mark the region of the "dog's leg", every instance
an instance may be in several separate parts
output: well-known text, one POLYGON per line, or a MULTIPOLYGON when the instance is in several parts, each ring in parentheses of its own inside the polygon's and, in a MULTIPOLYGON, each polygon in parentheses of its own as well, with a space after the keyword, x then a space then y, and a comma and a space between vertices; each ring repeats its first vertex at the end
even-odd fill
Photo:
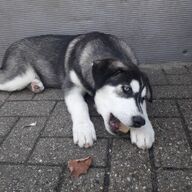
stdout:
POLYGON ((90 119, 89 114, 87 103, 85 101, 83 97, 83 92, 81 88, 76 86, 69 89, 65 95, 65 100, 68 110, 71 115, 72 120, 73 124, 73 137, 74 143, 79 145, 81 147, 89 147, 93 145, 94 140, 96 140, 96 135, 94 126, 90 119))
POLYGON ((42 92, 44 89, 43 83, 41 82, 39 78, 35 72, 32 68, 28 68, 21 74, 15 74, 15 77, 12 73, 12 71, 4 70, 0 70, 0 90, 4 91, 8 91, 13 92, 11 91, 21 90, 28 86, 28 87, 32 92, 37 93, 42 92))
POLYGON ((152 127, 151 122, 148 120, 147 120, 145 125, 139 128, 131 128, 130 132, 131 140, 132 143, 137 145, 138 147, 143 149, 150 148, 151 148, 155 138, 154 137, 154 131, 152 127))
POLYGON ((43 83, 41 82, 39 78, 36 78, 33 80, 32 81, 29 85, 28 87, 31 91, 35 93, 39 93, 43 91, 44 89, 43 83))
POLYGON ((26 87, 31 83, 34 78, 35 80, 36 75, 35 71, 30 67, 29 67, 25 69, 21 69, 24 71, 22 73, 18 73, 19 69, 19 68, 16 70, 12 69, 6 69, 0 70, 0 90, 4 91, 8 91, 13 92, 11 91, 21 90, 26 87))

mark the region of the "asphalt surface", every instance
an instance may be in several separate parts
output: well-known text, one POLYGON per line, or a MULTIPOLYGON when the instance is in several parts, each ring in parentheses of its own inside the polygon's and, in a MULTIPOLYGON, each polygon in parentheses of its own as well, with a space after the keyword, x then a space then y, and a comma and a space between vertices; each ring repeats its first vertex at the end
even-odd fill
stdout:
POLYGON ((86 149, 82 149, 73 144, 70 117, 64 104, 62 91, 57 89, 48 89, 40 94, 34 94, 27 90, 13 93, 0 92, 0 192, 18 192, 22 191, 26 192, 30 191, 35 192, 41 191, 90 192, 118 192, 127 191, 133 192, 137 191, 156 192, 154 191, 169 192, 173 191, 182 192, 187 192, 192 191, 192 64, 168 64, 166 65, 160 65, 142 66, 142 70, 148 74, 154 91, 154 102, 148 105, 148 112, 156 134, 156 140, 152 149, 148 150, 142 150, 131 144, 129 136, 124 138, 110 136, 104 129, 103 121, 95 111, 91 100, 88 99, 91 117, 95 125, 98 139, 92 148, 86 149), (73 159, 86 157, 87 156, 93 156, 93 163, 87 174, 83 175, 78 178, 71 177, 67 165, 68 160, 73 159), (36 122, 36 126, 26 126, 36 122))

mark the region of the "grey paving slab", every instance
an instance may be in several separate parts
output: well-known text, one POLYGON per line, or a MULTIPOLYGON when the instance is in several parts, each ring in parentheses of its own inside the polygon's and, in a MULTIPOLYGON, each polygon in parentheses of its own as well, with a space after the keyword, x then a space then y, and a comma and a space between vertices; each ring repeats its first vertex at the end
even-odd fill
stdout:
POLYGON ((183 114, 186 122, 190 131, 192 132, 192 99, 188 100, 186 100, 178 101, 179 105, 180 105, 181 111, 183 114))
POLYGON ((104 174, 105 170, 103 169, 98 169, 100 168, 95 169, 91 168, 92 169, 89 169, 87 174, 85 175, 80 176, 79 178, 75 178, 70 176, 69 171, 66 171, 64 175, 64 179, 62 187, 61 192, 78 192, 76 191, 83 192, 102 192, 103 190, 104 174))
POLYGON ((188 144, 186 138, 184 131, 182 127, 181 120, 177 118, 171 118, 163 119, 165 118, 159 119, 154 119, 153 122, 153 126, 155 130, 156 135, 156 139, 154 147, 155 161, 156 166, 165 167, 183 168, 192 167, 192 153, 188 144))
POLYGON ((190 98, 192 97, 192 86, 188 86, 184 85, 186 86, 180 85, 181 86, 177 85, 179 86, 153 86, 154 98, 160 99, 161 98, 190 98))
POLYGON ((6 162, 24 162, 33 146, 35 141, 44 125, 46 118, 42 117, 44 118, 21 118, 11 132, 0 148, 0 161, 6 162), (30 127, 25 127, 25 126, 30 124, 36 122, 37 124, 36 126, 30 127))
POLYGON ((8 97, 10 93, 8 92, 0 91, 0 101, 5 101, 8 97))
POLYGON ((4 102, 2 101, 0 101, 0 108, 2 106, 4 102))
POLYGON ((5 192, 25 192, 29 191, 34 192, 53 192, 58 180, 59 173, 61 172, 60 168, 56 167, 28 166, 19 165, 15 166, 7 165, 0 165, 0 191, 5 192))
POLYGON ((0 137, 0 145, 1 143, 2 142, 4 138, 2 137, 0 137))
POLYGON ((12 102, 7 102, 1 107, 0 112, 0 116, 45 116, 49 115, 50 112, 53 108, 55 104, 55 101, 10 101, 12 102))
POLYGON ((34 93, 27 89, 20 91, 12 92, 8 99, 9 100, 31 100, 33 98, 34 94, 34 93))
POLYGON ((6 135, 10 130, 13 126, 17 120, 19 118, 15 117, 0 117, 0 137, 2 137, 6 135))
POLYGON ((109 190, 110 192, 125 191, 148 191, 146 192, 152 191, 151 176, 151 170, 149 161, 148 152, 147 150, 145 151, 137 148, 130 143, 130 141, 126 140, 119 140, 119 139, 113 141, 113 146, 111 164, 110 183, 109 190))
POLYGON ((179 170, 175 171, 177 170, 168 171, 160 170, 159 169, 157 177, 158 179, 158 191, 161 192, 187 192, 192 191, 192 172, 191 170, 185 171, 179 170))
POLYGON ((87 156, 92 156, 94 161, 93 162, 94 165, 101 166, 105 166, 106 162, 106 156, 107 140, 103 139, 98 139, 96 143, 95 143, 93 147, 87 149, 81 148, 73 143, 73 140, 69 138, 41 138, 39 142, 38 142, 34 151, 29 161, 29 162, 38 163, 45 163, 60 164, 67 163, 68 160, 72 159, 76 159, 83 158, 87 156))
POLYGON ((192 64, 190 65, 188 65, 187 67, 189 70, 191 74, 192 72, 192 64))
POLYGON ((179 116, 179 115, 176 105, 175 101, 171 100, 155 100, 151 103, 147 103, 147 109, 149 116, 155 116, 166 117, 164 116, 170 117, 175 116, 179 116))
POLYGON ((184 75, 167 75, 167 77, 169 84, 174 85, 174 84, 181 85, 191 85, 192 83, 192 75, 190 74, 186 74, 184 75))
POLYGON ((164 68, 165 73, 170 74, 177 74, 175 75, 187 74, 188 72, 187 68, 183 66, 184 67, 176 67, 172 66, 174 67, 167 67, 169 68, 165 67, 164 68))
POLYGON ((46 127, 43 133, 44 136, 72 136, 72 123, 70 115, 67 110, 66 106, 63 101, 56 103, 56 106, 53 111, 46 125, 46 127))
POLYGON ((141 71, 143 71, 146 75, 147 73, 147 75, 149 79, 151 84, 154 85, 161 85, 168 84, 167 80, 165 76, 165 75, 161 69, 157 70, 147 69, 142 69, 141 67, 141 71))
POLYGON ((46 90, 41 93, 38 94, 37 93, 33 99, 34 100, 64 100, 64 94, 62 90, 60 89, 44 89, 46 90))

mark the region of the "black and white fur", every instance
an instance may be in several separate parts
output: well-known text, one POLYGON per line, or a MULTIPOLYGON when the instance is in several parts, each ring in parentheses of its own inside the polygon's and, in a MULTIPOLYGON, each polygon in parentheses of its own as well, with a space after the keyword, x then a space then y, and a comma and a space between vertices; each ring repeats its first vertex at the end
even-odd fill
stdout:
POLYGON ((0 72, 0 90, 5 91, 13 91, 20 90, 28 86, 35 93, 42 92, 44 88, 51 87, 63 88, 65 101, 73 122, 73 138, 75 143, 82 147, 88 147, 93 145, 94 140, 96 140, 96 135, 94 126, 90 119, 87 104, 83 98, 86 93, 94 97, 96 108, 98 112, 103 118, 106 129, 110 134, 116 134, 110 125, 110 118, 111 114, 124 124, 131 128, 130 132, 132 144, 133 142, 140 148, 150 148, 154 141, 154 132, 146 111, 146 99, 151 100, 151 88, 147 77, 137 68, 137 61, 132 51, 125 42, 112 35, 96 32, 91 33, 74 36, 56 35, 49 35, 26 38, 11 45, 8 49, 5 54, 0 72))

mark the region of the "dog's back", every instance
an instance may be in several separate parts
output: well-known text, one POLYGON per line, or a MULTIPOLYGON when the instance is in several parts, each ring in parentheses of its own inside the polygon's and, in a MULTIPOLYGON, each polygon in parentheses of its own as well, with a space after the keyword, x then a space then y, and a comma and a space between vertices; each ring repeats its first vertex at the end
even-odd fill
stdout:
POLYGON ((0 90, 12 91, 24 88, 28 84, 37 76, 42 80, 44 86, 49 87, 61 87, 61 82, 64 77, 64 72, 63 74, 64 68, 63 63, 64 59, 64 55, 70 41, 77 36, 59 35, 44 35, 40 36, 26 38, 16 42, 11 45, 7 50, 5 54, 0 72, 0 90), (17 86, 16 84, 15 77, 22 76, 23 82, 19 81, 17 77, 16 81, 21 83, 17 86), (11 85, 6 82, 14 81, 11 85), (26 72, 28 77, 25 76, 26 72))

